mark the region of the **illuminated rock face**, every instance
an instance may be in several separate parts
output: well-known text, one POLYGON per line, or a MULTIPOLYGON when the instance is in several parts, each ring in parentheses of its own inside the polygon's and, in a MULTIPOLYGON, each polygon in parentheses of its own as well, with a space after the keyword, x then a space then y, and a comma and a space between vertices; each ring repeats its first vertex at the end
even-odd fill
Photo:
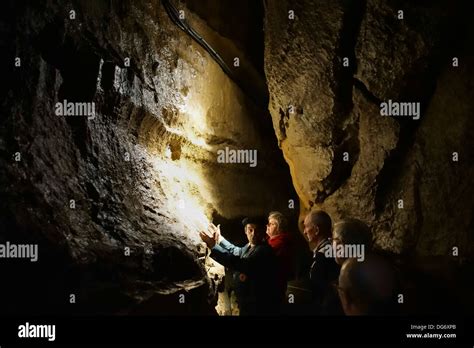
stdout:
MULTIPOLYGON (((67 300, 72 292, 78 299, 73 311, 140 313, 147 307, 146 313, 205 313, 214 311, 211 299, 223 270, 217 265, 204 265, 204 250, 198 239, 198 230, 203 229, 213 215, 225 220, 237 219, 246 214, 266 214, 270 210, 288 207, 288 199, 295 198, 291 190, 291 179, 272 131, 268 111, 256 105, 223 72, 205 51, 172 23, 159 2, 152 3, 127 1, 115 4, 102 1, 69 7, 54 2, 25 8, 13 3, 9 10, 19 12, 18 20, 3 35, 17 40, 3 40, 5 54, 22 58, 19 68, 11 65, 2 88, 7 88, 6 113, 2 116, 1 143, 2 212, 1 235, 6 239, 25 238, 40 243, 37 266, 25 267, 22 283, 4 289, 3 299, 20 298, 17 288, 31 289, 34 284, 48 284, 48 288, 39 286, 35 295, 16 301, 11 301, 3 307, 27 312, 37 311, 72 311, 67 300), (95 117, 55 115, 55 104, 65 100, 69 103, 94 103, 95 117), (218 163, 218 151, 227 148, 257 153, 255 167, 245 163, 218 163), (188 305, 180 303, 177 294, 178 290, 189 290, 188 305)), ((223 40, 200 19, 187 11, 187 18, 214 40, 223 40)), ((14 274, 16 270, 9 268, 5 274, 14 274)))
POLYGON ((473 102, 468 96, 472 79, 472 49, 468 47, 473 37, 473 25, 465 14, 467 10, 446 1, 416 5, 402 1, 396 2, 371 0, 350 2, 336 1, 287 1, 267 1, 265 32, 265 69, 270 95, 270 108, 274 127, 303 207, 303 213, 312 207, 325 209, 337 220, 344 217, 356 217, 368 222, 374 230, 377 246, 399 253, 416 251, 421 254, 450 255, 453 247, 462 245, 465 256, 474 254, 472 235, 473 186, 469 184, 473 174, 472 156, 473 102), (384 117, 380 116, 380 104, 390 99, 405 102, 420 102, 422 111, 420 120, 384 117), (464 160, 453 161, 453 152, 465 153, 464 160), (453 67, 453 56, 465 63, 453 67))
POLYGON ((27 5, 12 0, 3 4, 0 48, 7 68, 1 85, 2 105, 0 136, 0 240, 39 242, 38 262, 0 263, 3 278, 0 308, 7 312, 61 312, 161 314, 214 313, 216 287, 222 276, 222 266, 206 262, 196 234, 213 217, 237 226, 241 215, 265 214, 272 210, 288 211, 289 199, 301 198, 302 214, 313 205, 327 210, 336 220, 346 216, 360 217, 373 227, 379 247, 398 252, 418 250, 421 254, 446 254, 453 245, 458 245, 460 255, 472 254, 472 184, 472 100, 472 64, 463 43, 472 37, 472 25, 459 35, 455 23, 465 23, 462 9, 451 11, 446 0, 428 8, 407 7, 402 22, 387 1, 343 1, 265 1, 265 75, 270 93, 269 112, 266 103, 268 93, 260 64, 262 33, 254 14, 263 13, 260 2, 249 0, 235 3, 238 10, 210 1, 187 0, 186 18, 231 65, 236 56, 241 62, 234 74, 244 82, 244 91, 236 86, 202 48, 171 23, 159 1, 88 1, 65 5, 55 1, 27 5), (421 120, 400 120, 380 115, 379 103, 388 101, 421 102, 421 120), (65 101, 84 111, 94 106, 94 117, 55 115, 55 105, 65 101), (445 41, 459 37, 459 66, 454 69, 445 41), (236 19, 251 24, 250 28, 236 25, 236 19), (73 308, 69 301, 71 293, 77 300, 73 308), (222 15, 235 15, 229 22, 222 15))

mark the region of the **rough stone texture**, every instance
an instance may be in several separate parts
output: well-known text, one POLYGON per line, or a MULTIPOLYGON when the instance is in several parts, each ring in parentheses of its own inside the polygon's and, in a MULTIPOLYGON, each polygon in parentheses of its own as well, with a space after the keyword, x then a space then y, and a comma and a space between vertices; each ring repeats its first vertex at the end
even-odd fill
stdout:
POLYGON ((265 69, 270 95, 269 107, 281 148, 289 165, 295 188, 301 200, 302 215, 309 209, 320 208, 327 210, 336 220, 349 216, 361 218, 370 224, 374 232, 377 246, 396 253, 417 253, 423 255, 452 255, 452 246, 459 246, 461 259, 474 256, 472 209, 474 192, 470 183, 473 171, 472 159, 472 98, 467 97, 472 85, 472 25, 461 2, 440 1, 412 3, 407 1, 326 1, 322 0, 292 1, 266 1, 265 36, 265 69), (396 101, 421 101, 421 120, 380 117, 380 103, 389 99, 396 101), (458 69, 452 66, 452 56, 458 57, 461 63, 458 69), (459 162, 452 162, 453 151, 461 153, 459 162), (349 57, 350 67, 342 67, 343 57, 349 57), (295 20, 288 19, 288 10, 294 10, 295 20), (404 10, 404 20, 397 19, 399 9, 404 10), (343 161, 344 152, 349 152, 349 161, 343 161), (398 208, 399 199, 403 199, 403 209, 398 208))
POLYGON ((472 143, 474 124, 473 118, 467 115, 473 115, 474 109, 471 96, 474 86, 472 78, 474 74, 474 60, 472 55, 468 58, 461 58, 463 63, 458 69, 448 68, 442 73, 437 82, 437 89, 427 110, 425 127, 417 134, 416 142, 420 147, 423 154, 423 159, 419 181, 419 199, 420 209, 423 213, 423 222, 419 236, 417 247, 422 253, 439 254, 446 252, 446 246, 457 246, 463 255, 472 254, 474 243, 472 214, 473 204, 473 190, 472 179, 474 175, 474 170, 471 160, 474 156, 472 143), (452 162, 453 152, 459 152, 459 162, 452 162))
MULTIPOLYGON (((0 12, 0 44, 3 73, 0 132, 0 241, 39 243, 39 261, 1 260, 2 284, 0 305, 4 313, 96 313, 171 314, 215 313, 215 295, 223 269, 206 258, 196 233, 212 218, 226 222, 241 234, 240 216, 262 214, 274 209, 285 210, 289 199, 294 198, 291 181, 301 201, 301 214, 314 207, 326 209, 336 220, 348 216, 362 218, 372 226, 378 247, 408 256, 451 255, 453 245, 459 247, 459 261, 474 254, 472 211, 474 194, 472 184, 472 91, 474 26, 461 2, 446 1, 330 0, 266 0, 265 5, 265 73, 268 83, 271 115, 253 101, 265 101, 268 95, 259 70, 258 45, 250 47, 249 28, 235 27, 235 18, 250 19, 253 30, 259 30, 255 16, 239 6, 232 21, 224 19, 234 12, 209 0, 183 2, 200 15, 186 9, 186 18, 230 63, 235 55, 243 59, 235 75, 248 84, 242 91, 227 77, 205 51, 171 23, 159 1, 42 2, 7 1, 0 12), (422 102, 421 120, 380 117, 379 104, 387 99, 422 102), (96 102, 96 118, 54 116, 54 104, 60 100, 96 102), (258 149, 258 166, 216 163, 218 149, 258 149), (176 304, 180 293, 187 296, 186 306, 176 304), (459 57, 460 67, 451 67, 452 56, 459 57), (76 306, 70 307, 69 294, 76 294, 76 306), (12 65, 16 56, 21 57, 21 68, 12 65), (397 19, 397 10, 404 9, 404 20, 397 19), (459 162, 452 162, 452 152, 459 152, 459 162), (75 20, 68 18, 71 9, 77 11, 75 20), (349 58, 350 67, 343 67, 343 58, 349 58), (125 256, 124 247, 131 247, 131 256, 125 256), (292 174, 282 159, 279 144, 292 174), (296 19, 287 18, 291 9, 296 19)), ((435 273, 437 264, 424 264, 435 273)), ((408 282, 414 283, 418 273, 414 272, 408 282)), ((453 273, 448 264, 442 274, 453 273)))
MULTIPOLYGON (((170 304, 178 291, 193 291, 200 295, 190 295, 198 313, 213 313, 212 299, 223 270, 206 258, 197 233, 213 215, 231 220, 250 213, 259 214, 284 207, 291 196, 291 181, 276 142, 261 124, 267 111, 259 108, 228 78, 206 52, 173 24, 159 2, 48 2, 28 3, 6 2, 1 28, 3 65, 8 67, 2 86, 3 91, 0 145, 1 211, 1 240, 37 242, 40 246, 39 263, 26 265, 19 260, 13 266, 3 263, 7 286, 2 287, 5 311, 29 312, 70 311, 93 313, 127 312, 144 313, 137 304, 142 303, 148 313, 163 314, 177 310, 170 304), (258 166, 252 169, 246 164, 218 164, 216 151, 225 147, 258 150, 258 166), (54 114, 55 103, 63 100, 96 103, 96 118, 74 117, 59 117, 54 114), (77 295, 77 306, 72 308, 68 303, 71 292, 77 295), (15 68, 12 63, 17 55, 21 58, 21 67, 15 68), (131 247, 131 256, 125 256, 124 247, 131 247), (70 10, 75 10, 76 19, 69 19, 70 10), (130 58, 130 67, 125 66, 126 57, 130 58), (18 274, 22 275, 18 284, 14 279, 18 274), (14 161, 17 151, 22 160, 14 161)), ((194 17, 188 10, 188 20, 194 17)), ((209 35, 219 35, 209 29, 209 35)))
POLYGON ((357 58, 357 70, 355 77, 364 83, 368 90, 380 99, 413 100, 419 101, 426 94, 430 95, 431 91, 426 84, 432 82, 433 60, 437 58, 446 29, 456 17, 452 12, 457 5, 446 1, 420 2, 368 0, 358 36, 355 50, 357 58), (398 18, 403 15, 403 19, 398 18))
POLYGON ((335 68, 334 53, 342 26, 342 6, 337 2, 321 2, 319 7, 312 3, 296 3, 267 1, 266 26, 265 68, 270 90, 270 107, 276 132, 286 159, 289 164, 296 190, 306 207, 313 198, 313 194, 325 188, 321 182, 331 174, 333 153, 329 146, 334 136, 334 105, 335 91, 333 87, 337 78, 335 68), (296 20, 288 20, 288 10, 295 11, 296 20), (319 33, 317 41, 314 33, 319 33))
MULTIPOLYGON (((273 133, 271 124, 267 117, 268 91, 263 70, 263 2, 248 0, 237 2, 233 0, 188 0, 184 1, 192 12, 197 14, 186 17, 187 10, 183 10, 186 18, 190 20, 192 26, 207 43, 216 51, 232 73, 232 79, 246 95, 261 109, 261 117, 256 118, 267 134, 273 133), (235 59, 239 59, 237 67, 235 63, 235 59)), ((176 7, 181 8, 182 5, 177 3, 176 7)))

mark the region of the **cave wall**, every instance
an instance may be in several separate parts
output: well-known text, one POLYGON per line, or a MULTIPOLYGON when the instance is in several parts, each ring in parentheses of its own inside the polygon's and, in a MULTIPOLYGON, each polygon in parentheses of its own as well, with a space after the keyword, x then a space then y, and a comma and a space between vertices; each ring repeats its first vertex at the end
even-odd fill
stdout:
POLYGON ((32 242, 40 244, 40 260, 28 265, 21 260, 2 263, 1 270, 5 276, 1 299, 5 312, 168 313, 214 313, 212 299, 223 270, 216 264, 207 264, 196 233, 212 217, 231 222, 240 230, 239 217, 249 214, 265 214, 274 209, 288 212, 288 200, 296 198, 292 183, 301 201, 301 215, 314 208, 326 209, 336 220, 348 216, 362 218, 372 226, 378 247, 397 253, 416 253, 422 255, 447 255, 457 245, 461 258, 474 254, 472 214, 473 199, 472 176, 472 99, 473 27, 461 2, 436 1, 430 2, 383 1, 264 0, 264 77, 261 72, 259 46, 251 36, 262 37, 258 17, 262 4, 246 1, 237 10, 211 0, 201 2, 190 0, 177 3, 189 22, 231 65, 235 57, 241 58, 241 66, 233 70, 240 84, 231 81, 205 51, 170 21, 160 2, 105 1, 37 2, 7 1, 0 16, 0 39, 3 74, 0 128, 0 241, 32 242), (380 103, 387 100, 420 101, 422 108, 421 120, 380 117, 380 103), (96 117, 58 117, 53 113, 56 101, 95 102, 96 117), (225 148, 258 150, 258 165, 217 163, 217 150, 225 148), (176 306, 178 293, 187 293, 193 305, 176 306), (77 306, 70 307, 69 294, 77 294, 77 306), (397 19, 397 10, 404 9, 404 20, 397 19), (459 57, 459 67, 452 66, 452 57, 459 57), (452 162, 452 152, 459 152, 459 161, 452 162), (124 255, 124 247, 131 247, 131 256, 124 255), (21 58, 21 66, 15 67, 15 57, 21 58), (238 26, 239 18, 251 27, 238 26), (349 66, 343 66, 343 57, 349 58, 349 66), (287 18, 291 9, 295 19, 287 18))
POLYGON ((220 36, 228 39, 249 57, 254 68, 263 75, 263 33, 264 6, 262 1, 245 0, 236 2, 232 0, 186 0, 185 2, 190 10, 204 20, 205 20, 209 28, 219 33, 220 36))
POLYGON ((302 217, 308 210, 319 208, 328 211, 336 221, 345 217, 356 217, 368 222, 374 231, 376 246, 397 253, 451 256, 455 245, 461 258, 472 257, 474 253, 472 212, 473 198, 472 176, 473 102, 471 97, 473 69, 473 26, 464 3, 460 1, 316 1, 265 1, 265 69, 270 95, 269 107, 280 146, 289 165, 294 185, 301 201, 302 217), (380 116, 380 103, 389 101, 421 102, 421 119, 380 116), (453 66, 453 57, 459 58, 459 66, 453 66), (459 153, 459 161, 453 161, 453 152, 459 153), (403 10, 403 19, 399 19, 399 10, 403 10), (344 65, 344 58, 348 58, 349 66, 344 65))
MULTIPOLYGON (((292 197, 291 181, 273 135, 262 124, 269 112, 257 105, 229 79, 205 51, 171 22, 160 2, 107 1, 37 2, 6 2, 1 20, 2 54, 7 70, 2 86, 5 97, 2 101, 0 148, 1 206, 0 237, 4 240, 39 243, 39 260, 36 264, 4 266, 7 275, 2 298, 7 311, 43 312, 56 311, 142 313, 136 303, 153 303, 146 313, 213 312, 211 299, 223 270, 216 264, 204 265, 204 250, 198 239, 198 232, 212 216, 235 219, 247 214, 266 214, 268 210, 285 208, 292 197), (235 149, 258 150, 258 165, 217 163, 217 151, 228 146, 235 149), (95 117, 59 117, 54 114, 55 104, 65 99, 71 102, 95 102, 95 117), (193 306, 178 308, 176 293, 197 290, 193 306), (71 292, 77 296, 77 305, 72 308, 68 302, 71 292), (21 58, 21 67, 14 66, 15 57, 21 58), (130 256, 124 254, 124 247, 130 247, 130 256), (20 268, 23 276, 16 281, 20 268)), ((205 22, 186 9, 187 19, 197 25, 210 40, 223 40, 205 22)))

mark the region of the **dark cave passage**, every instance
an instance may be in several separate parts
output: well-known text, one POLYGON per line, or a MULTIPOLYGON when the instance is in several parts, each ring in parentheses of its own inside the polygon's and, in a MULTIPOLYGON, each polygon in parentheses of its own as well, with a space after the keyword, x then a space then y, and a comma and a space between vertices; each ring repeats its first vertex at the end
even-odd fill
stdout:
POLYGON ((472 92, 474 28, 462 4, 443 1, 410 5, 408 1, 334 1, 281 1, 187 0, 154 2, 111 1, 33 2, 7 1, 0 19, 2 62, 6 69, 2 86, 0 137, 0 242, 38 244, 39 261, 1 260, 0 269, 5 278, 0 303, 6 313, 63 314, 134 314, 138 315, 223 314, 224 267, 211 259, 198 234, 211 222, 221 225, 224 237, 239 246, 247 243, 240 220, 248 216, 267 216, 270 211, 281 211, 290 221, 289 231, 295 240, 297 253, 291 290, 297 295, 297 305, 287 311, 290 315, 304 313, 305 284, 312 257, 302 233, 301 220, 310 210, 323 209, 336 221, 353 216, 366 222, 373 232, 376 248, 394 260, 406 291, 405 313, 443 313, 474 309, 472 275, 474 250, 472 210, 474 193, 470 180, 474 173, 472 162, 472 92), (421 120, 380 117, 379 104, 388 100, 420 101, 421 120), (172 4, 183 22, 171 20, 165 4, 172 4), (399 6, 405 9, 406 22, 395 19, 399 6), (447 294, 438 307, 431 306, 439 294, 447 294), (179 26, 185 21, 196 35, 191 35, 179 26), (458 57, 461 65, 453 67, 452 58, 458 57), (60 116, 58 103, 66 105, 60 116), (461 160, 450 160, 456 151, 461 160), (187 302, 179 302, 184 293, 187 302))

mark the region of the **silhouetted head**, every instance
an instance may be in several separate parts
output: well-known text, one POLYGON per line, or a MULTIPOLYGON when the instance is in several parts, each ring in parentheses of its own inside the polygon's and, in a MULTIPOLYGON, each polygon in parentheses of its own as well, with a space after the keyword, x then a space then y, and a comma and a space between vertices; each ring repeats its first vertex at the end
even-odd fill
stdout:
MULTIPOLYGON (((370 252, 372 245, 372 234, 369 227, 363 222, 357 219, 344 219, 334 225, 333 236, 333 246, 335 250, 337 247, 342 245, 363 246, 364 253, 366 254, 370 252)), ((336 262, 341 266, 346 259, 346 257, 336 256, 336 262)))
POLYGON ((392 266, 386 259, 374 254, 368 254, 364 261, 360 262, 353 258, 346 260, 343 265, 340 272, 338 289, 339 295, 343 309, 346 315, 375 315, 394 314, 396 306, 396 281, 395 272, 392 266))
POLYGON ((304 218, 304 234, 312 250, 315 247, 323 240, 331 237, 332 223, 330 216, 325 212, 320 210, 311 212, 304 218))

